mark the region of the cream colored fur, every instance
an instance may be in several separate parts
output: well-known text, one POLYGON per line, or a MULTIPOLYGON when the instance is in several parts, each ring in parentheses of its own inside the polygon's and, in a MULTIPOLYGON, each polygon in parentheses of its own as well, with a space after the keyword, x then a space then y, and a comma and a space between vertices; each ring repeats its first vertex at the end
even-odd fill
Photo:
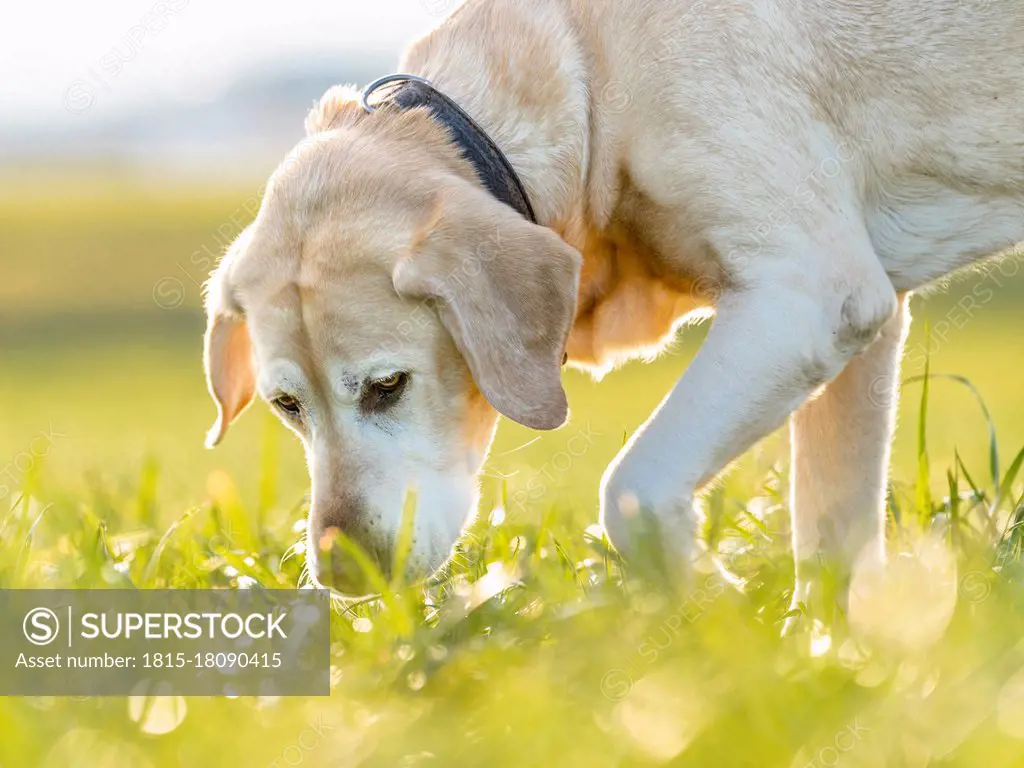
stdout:
MULTIPOLYGON (((288 420, 307 447, 313 486, 309 552, 314 564, 325 533, 340 528, 387 564, 408 488, 419 500, 411 568, 418 573, 439 567, 475 506, 475 480, 500 413, 540 429, 559 425, 567 409, 557 374, 562 355, 599 373, 629 356, 650 355, 694 312, 716 314, 707 341, 687 373, 611 466, 602 482, 601 519, 617 549, 630 556, 641 516, 659 524, 667 554, 684 576, 693 553, 694 496, 735 458, 792 416, 794 541, 798 563, 825 555, 849 566, 866 546, 881 556, 883 500, 902 343, 908 320, 902 295, 1024 239, 1024 7, 1020 3, 906 0, 763 2, 716 0, 471 0, 407 52, 399 70, 427 77, 483 125, 521 175, 543 226, 533 226, 487 195, 438 125, 422 112, 364 114, 344 87, 328 92, 307 120, 309 135, 274 175, 256 222, 219 267, 209 291, 208 371, 221 417, 211 436, 215 443, 255 390, 268 399, 283 391, 302 405, 303 417, 288 420), (362 411, 366 388, 398 371, 411 374, 401 401, 383 416, 362 411)), ((797 598, 811 588, 806 570, 798 568, 797 598)))

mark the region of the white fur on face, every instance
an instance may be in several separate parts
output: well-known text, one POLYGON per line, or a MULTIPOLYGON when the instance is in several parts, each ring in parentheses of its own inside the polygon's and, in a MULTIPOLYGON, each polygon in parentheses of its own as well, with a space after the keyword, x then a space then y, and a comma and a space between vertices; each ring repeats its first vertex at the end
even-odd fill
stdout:
MULTIPOLYGON (((413 514, 411 546, 405 566, 407 578, 414 579, 428 575, 444 565, 465 524, 475 513, 478 494, 476 476, 482 456, 458 438, 435 434, 417 415, 424 397, 415 389, 437 386, 412 372, 402 399, 382 417, 361 413, 359 396, 344 384, 328 407, 313 416, 312 438, 305 437, 313 490, 309 522, 310 556, 322 550, 324 533, 335 527, 370 554, 386 577, 391 575, 396 545, 408 514, 413 514), (448 467, 437 459, 455 454, 456 460, 448 467), (330 427, 321 426, 317 420, 330 421, 330 427)), ((322 554, 317 578, 326 585, 346 592, 357 588, 345 582, 345 571, 332 574, 322 554)), ((357 377, 350 375, 338 380, 353 383, 357 377)), ((391 371, 362 378, 386 377, 391 371)))
POLYGON ((492 414, 490 429, 466 428, 479 417, 479 397, 462 362, 449 351, 441 325, 432 317, 400 344, 372 338, 390 323, 388 309, 401 302, 396 296, 379 299, 377 312, 320 313, 324 306, 352 306, 350 297, 314 301, 292 311, 255 309, 249 314, 258 369, 257 390, 268 403, 284 394, 300 403, 303 415, 298 420, 275 408, 282 421, 300 437, 306 452, 312 484, 307 535, 308 572, 321 584, 348 594, 363 593, 372 587, 352 566, 352 556, 338 550, 333 536, 339 532, 367 554, 386 578, 390 576, 406 510, 414 514, 410 549, 404 564, 406 577, 411 580, 429 575, 445 563, 468 520, 474 515, 478 496, 477 478, 496 419, 492 414), (400 372, 409 377, 399 397, 378 411, 366 406, 371 384, 400 372))

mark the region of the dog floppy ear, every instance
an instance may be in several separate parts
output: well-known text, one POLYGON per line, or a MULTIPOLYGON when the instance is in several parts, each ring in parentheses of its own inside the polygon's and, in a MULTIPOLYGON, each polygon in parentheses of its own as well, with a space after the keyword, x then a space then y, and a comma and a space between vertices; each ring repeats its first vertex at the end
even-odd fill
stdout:
POLYGON ((204 340, 204 362, 208 389, 217 406, 218 412, 217 420, 206 436, 206 446, 211 449, 221 441, 229 426, 253 400, 255 386, 255 377, 252 345, 245 319, 238 308, 232 305, 227 279, 232 257, 245 243, 249 234, 247 230, 241 235, 218 267, 209 284, 207 295, 207 328, 204 340))
POLYGON ((535 429, 553 429, 565 423, 568 407, 560 376, 568 332, 574 319, 582 257, 551 230, 532 224, 479 188, 466 183, 442 193, 431 218, 414 241, 410 255, 397 263, 393 275, 394 286, 401 296, 436 300, 442 321, 465 360, 481 392, 498 412, 519 423, 535 429))

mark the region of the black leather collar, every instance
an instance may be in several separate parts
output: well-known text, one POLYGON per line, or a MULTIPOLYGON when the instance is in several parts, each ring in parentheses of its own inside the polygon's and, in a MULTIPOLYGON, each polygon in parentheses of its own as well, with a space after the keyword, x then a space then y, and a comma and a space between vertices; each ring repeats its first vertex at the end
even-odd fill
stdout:
POLYGON ((382 105, 392 105, 404 110, 425 107, 437 121, 445 127, 465 158, 474 168, 480 180, 495 198, 515 209, 532 223, 537 224, 535 213, 523 184, 508 159, 483 129, 451 99, 433 87, 428 81, 413 75, 390 75, 369 84, 363 92, 361 102, 364 109, 370 113, 382 105), (368 98, 381 87, 390 84, 395 85, 371 106, 368 98))

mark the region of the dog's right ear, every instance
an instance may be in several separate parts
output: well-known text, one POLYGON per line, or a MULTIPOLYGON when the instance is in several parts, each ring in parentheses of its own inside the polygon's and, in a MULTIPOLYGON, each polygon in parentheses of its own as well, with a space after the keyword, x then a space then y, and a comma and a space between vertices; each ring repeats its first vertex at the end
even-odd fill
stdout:
POLYGON ((255 372, 252 344, 244 316, 233 301, 228 283, 228 275, 232 260, 247 243, 250 231, 246 230, 236 241, 213 275, 207 287, 206 307, 207 311, 207 328, 204 341, 204 360, 208 389, 217 406, 218 412, 217 420, 206 436, 206 448, 213 448, 221 441, 229 426, 252 401, 255 389, 255 372))
POLYGON ((564 424, 569 409, 560 378, 566 343, 575 313, 582 257, 551 230, 531 223, 479 186, 461 182, 439 193, 433 212, 417 234, 408 256, 398 261, 392 275, 395 290, 403 297, 434 300, 441 319, 466 363, 480 391, 499 413, 532 429, 551 430, 564 424))

